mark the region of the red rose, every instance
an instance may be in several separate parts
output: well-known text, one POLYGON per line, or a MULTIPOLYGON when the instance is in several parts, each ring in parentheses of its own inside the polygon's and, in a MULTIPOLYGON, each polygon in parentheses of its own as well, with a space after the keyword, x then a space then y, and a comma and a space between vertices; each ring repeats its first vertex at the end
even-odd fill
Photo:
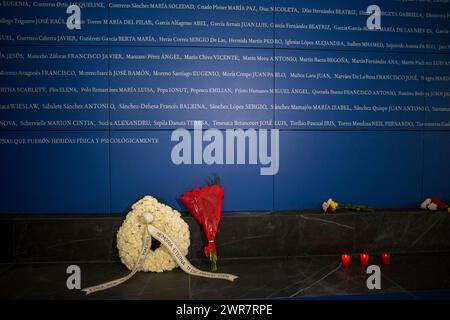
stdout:
POLYGON ((445 210, 447 208, 447 204, 441 201, 438 203, 438 208, 441 210, 445 210))
POLYGON ((438 205, 439 205, 440 201, 441 202, 439 198, 436 196, 435 195, 432 199, 432 203, 434 203, 438 205))

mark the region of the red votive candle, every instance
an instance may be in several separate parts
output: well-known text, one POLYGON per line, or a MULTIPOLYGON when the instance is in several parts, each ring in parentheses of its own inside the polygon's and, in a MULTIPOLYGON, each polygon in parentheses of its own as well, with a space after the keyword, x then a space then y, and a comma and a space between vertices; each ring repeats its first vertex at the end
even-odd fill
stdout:
POLYGON ((362 266, 367 266, 369 262, 369 255, 365 253, 361 253, 360 256, 360 262, 362 266))
POLYGON ((390 263, 391 258, 390 253, 386 252, 382 252, 384 253, 381 253, 381 258, 383 266, 384 265, 389 265, 390 263))
POLYGON ((346 254, 342 254, 341 257, 342 266, 345 268, 347 268, 349 266, 350 262, 350 255, 346 254))

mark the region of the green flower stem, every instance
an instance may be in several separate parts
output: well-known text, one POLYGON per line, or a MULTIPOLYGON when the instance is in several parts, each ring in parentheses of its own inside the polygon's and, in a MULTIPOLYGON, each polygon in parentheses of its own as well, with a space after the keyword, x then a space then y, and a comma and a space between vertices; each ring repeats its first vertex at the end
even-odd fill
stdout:
POLYGON ((339 205, 339 209, 344 209, 356 211, 367 212, 371 212, 375 211, 371 208, 367 206, 363 205, 359 205, 343 204, 344 205, 339 205))
POLYGON ((211 264, 211 270, 212 272, 216 272, 217 270, 217 256, 214 249, 210 252, 209 256, 211 264))

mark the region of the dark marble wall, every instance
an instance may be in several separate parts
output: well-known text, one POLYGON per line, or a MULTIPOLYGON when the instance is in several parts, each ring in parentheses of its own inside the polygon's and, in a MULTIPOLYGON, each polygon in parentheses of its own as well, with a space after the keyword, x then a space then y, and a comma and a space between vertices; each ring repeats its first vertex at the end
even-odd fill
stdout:
POLYGON ((14 260, 13 245, 13 220, 0 218, 0 263, 11 262, 14 260))
MULTIPOLYGON (((432 214, 421 211, 382 211, 373 213, 339 213, 332 215, 317 213, 301 213, 295 212, 223 214, 217 237, 220 258, 272 257, 339 254, 344 252, 353 253, 364 251, 376 253, 385 250, 398 253, 409 252, 450 252, 450 213, 436 213, 432 214)), ((7 262, 106 261, 118 261, 117 250, 115 246, 115 234, 123 220, 123 216, 53 216, 47 217, 33 216, 7 217, 0 217, 0 262, 7 262)), ((203 258, 203 246, 206 242, 200 227, 191 217, 184 217, 190 226, 191 236, 190 259, 203 258)))

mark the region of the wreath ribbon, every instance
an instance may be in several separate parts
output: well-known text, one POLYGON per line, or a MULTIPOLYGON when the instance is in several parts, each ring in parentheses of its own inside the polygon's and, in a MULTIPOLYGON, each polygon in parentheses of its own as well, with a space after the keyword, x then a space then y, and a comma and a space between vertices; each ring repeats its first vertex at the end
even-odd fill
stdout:
POLYGON ((96 292, 108 289, 123 283, 133 277, 141 268, 151 248, 152 238, 153 237, 160 242, 168 251, 183 271, 190 275, 214 279, 220 279, 233 282, 238 277, 232 274, 220 273, 213 273, 200 270, 192 265, 186 257, 181 252, 181 251, 170 237, 162 231, 150 224, 148 224, 145 230, 144 239, 142 246, 141 252, 132 270, 127 276, 120 278, 98 285, 82 289, 87 295, 96 292))

